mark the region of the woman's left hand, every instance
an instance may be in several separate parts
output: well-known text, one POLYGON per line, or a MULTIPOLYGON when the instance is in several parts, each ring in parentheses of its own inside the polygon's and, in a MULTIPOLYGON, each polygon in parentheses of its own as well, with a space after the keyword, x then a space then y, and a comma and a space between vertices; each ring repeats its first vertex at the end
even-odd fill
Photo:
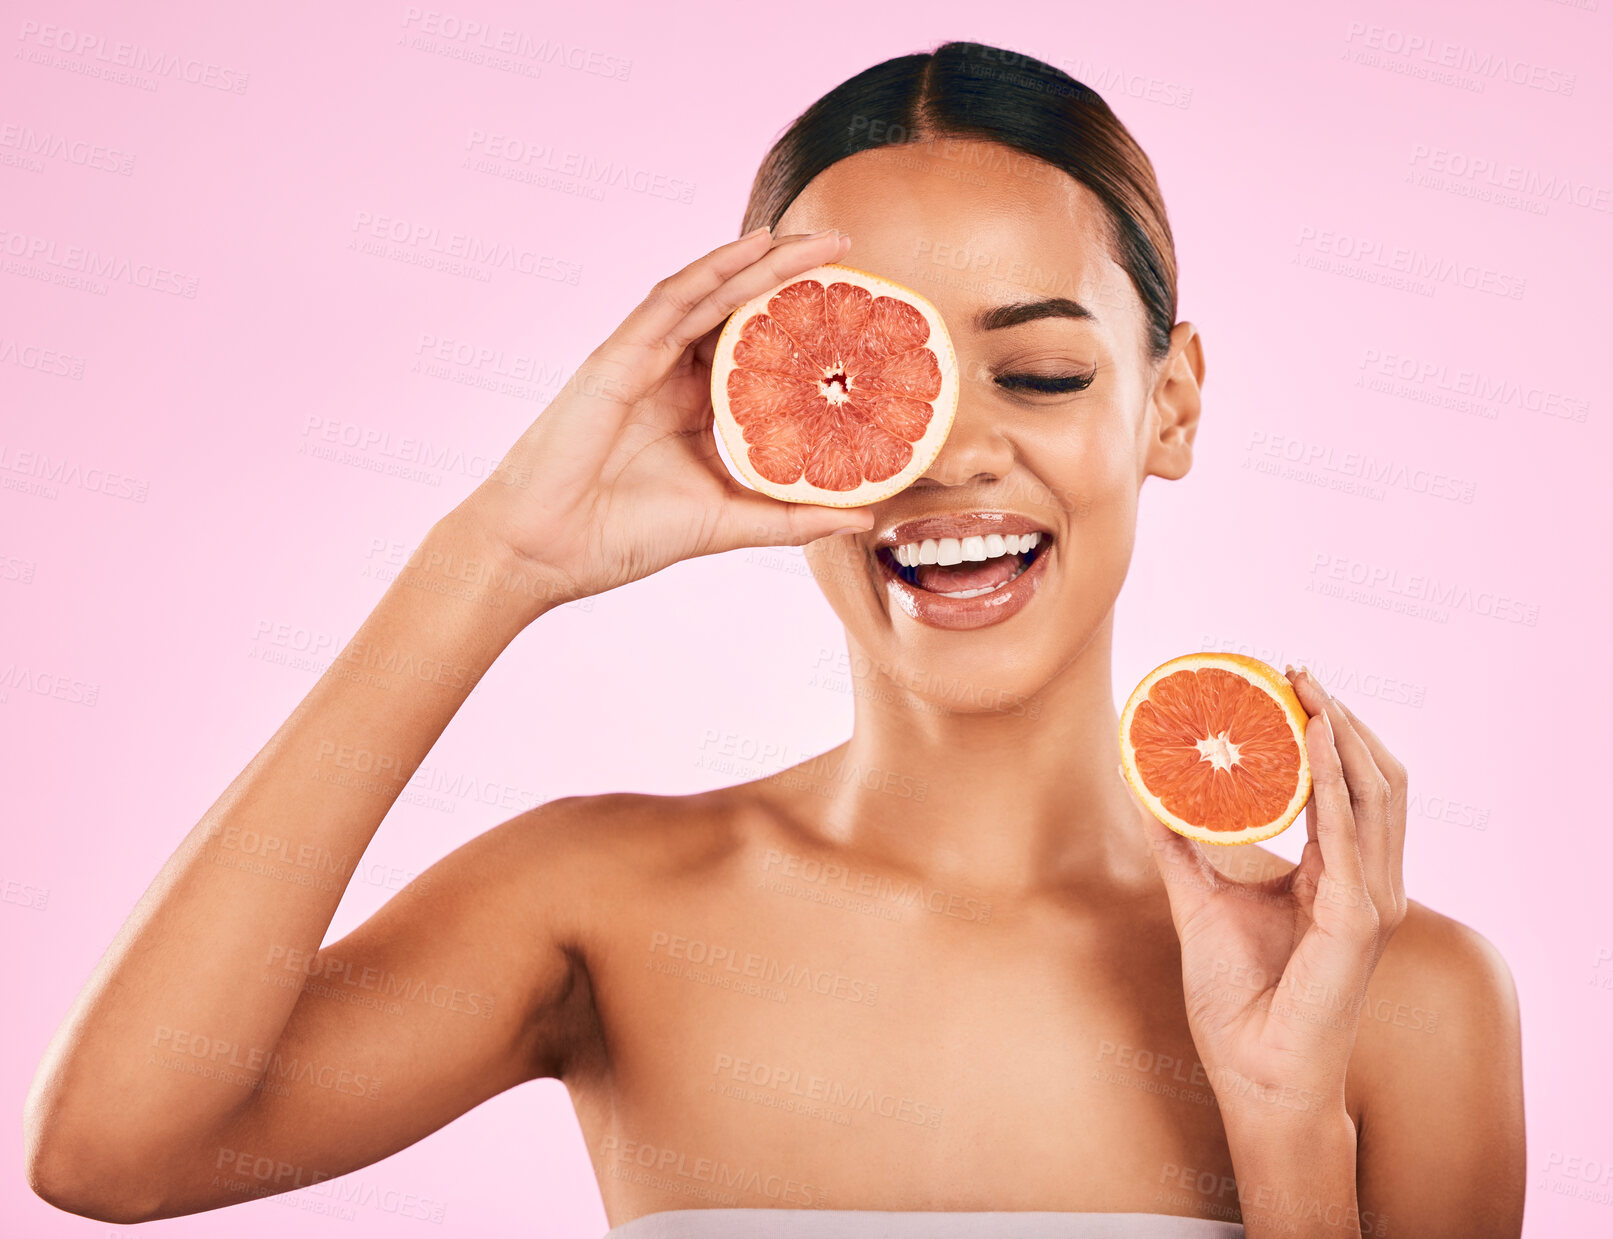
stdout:
POLYGON ((1213 867, 1199 844, 1175 833, 1144 811, 1149 842, 1167 890, 1182 953, 1184 994, 1190 1030, 1227 1121, 1248 1116, 1261 1123, 1275 1115, 1328 1120, 1344 1117, 1344 1077, 1371 975, 1407 909, 1401 870, 1406 823, 1406 770, 1354 714, 1326 693, 1307 671, 1287 673, 1310 717, 1305 736, 1314 789, 1306 810, 1308 839, 1297 867, 1279 877, 1259 882, 1240 882, 1213 867))

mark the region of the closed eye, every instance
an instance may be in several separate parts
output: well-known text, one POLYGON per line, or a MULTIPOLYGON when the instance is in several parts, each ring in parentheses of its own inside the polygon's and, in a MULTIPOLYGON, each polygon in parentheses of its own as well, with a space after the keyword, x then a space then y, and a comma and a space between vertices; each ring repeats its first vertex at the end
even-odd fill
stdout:
POLYGON ((1071 375, 1011 374, 996 376, 995 383, 1008 389, 1052 394, 1066 393, 1084 390, 1094 381, 1096 371, 1087 374, 1071 375))

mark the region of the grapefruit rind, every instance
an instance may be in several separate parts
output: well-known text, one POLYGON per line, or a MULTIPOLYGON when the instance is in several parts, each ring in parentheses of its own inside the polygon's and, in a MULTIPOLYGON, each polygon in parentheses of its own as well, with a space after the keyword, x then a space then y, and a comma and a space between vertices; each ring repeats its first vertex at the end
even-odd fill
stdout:
POLYGON ((1282 833, 1298 816, 1311 794, 1312 783, 1304 732, 1309 716, 1286 677, 1261 661, 1237 653, 1209 652, 1179 656, 1155 668, 1137 685, 1122 711, 1119 732, 1123 772, 1133 791, 1154 816, 1174 832, 1198 841, 1223 846, 1255 843, 1282 833), (1270 694, 1282 707, 1299 751, 1299 772, 1293 796, 1283 811, 1267 823, 1258 823, 1240 831, 1215 831, 1187 822, 1171 812, 1144 783, 1137 768, 1134 749, 1129 740, 1133 718, 1158 681, 1179 671, 1212 669, 1228 671, 1241 677, 1270 694))
POLYGON ((826 264, 794 276, 734 310, 719 335, 711 366, 714 418, 719 455, 731 474, 745 486, 776 499, 827 507, 863 507, 890 497, 915 482, 938 457, 952 426, 958 401, 959 381, 955 349, 939 311, 928 299, 906 286, 862 270, 840 264, 826 264), (733 355, 747 321, 766 308, 768 303, 781 289, 808 279, 826 284, 843 281, 858 284, 876 296, 888 295, 909 303, 923 314, 931 331, 924 345, 935 353, 941 371, 942 387, 932 404, 932 419, 907 466, 891 477, 880 481, 866 481, 848 491, 831 491, 802 480, 789 484, 774 483, 756 473, 748 464, 749 447, 729 407, 727 376, 733 369, 733 355))

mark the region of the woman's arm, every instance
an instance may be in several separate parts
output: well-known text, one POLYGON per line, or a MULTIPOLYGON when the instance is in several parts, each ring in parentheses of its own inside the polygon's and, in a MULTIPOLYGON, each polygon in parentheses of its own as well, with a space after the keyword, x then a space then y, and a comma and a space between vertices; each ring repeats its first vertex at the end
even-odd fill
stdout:
MULTIPOLYGON (((1235 1106, 1227 1119, 1245 1225, 1252 1236, 1268 1225, 1275 1233, 1431 1239, 1516 1239, 1522 1228, 1526 1175, 1520 1022, 1515 988, 1503 958, 1481 934, 1414 903, 1371 977, 1359 1027, 1360 1050, 1349 1060, 1350 1092, 1359 1099, 1356 1121, 1342 1120, 1334 1109, 1312 1114, 1299 1096, 1271 1096, 1266 1107, 1235 1106)), ((1337 993, 1316 992, 1307 1015, 1323 1027, 1353 1023, 1355 1014, 1337 993)))
POLYGON ((1376 737, 1303 670, 1290 678, 1310 717, 1305 736, 1314 790, 1306 811, 1307 841, 1297 868, 1273 881, 1248 886, 1223 880, 1194 844, 1156 824, 1151 830, 1181 939, 1190 1024, 1215 1089, 1233 1162, 1242 1222, 1249 1239, 1353 1239, 1365 1229, 1357 1187, 1358 1131, 1347 1106, 1346 1081, 1364 999, 1376 966, 1406 915, 1402 865, 1405 824, 1405 770, 1376 737), (1222 985, 1215 977, 1248 975, 1247 961, 1256 963, 1254 975, 1277 980, 1260 993, 1222 985))
MULTIPOLYGON (((92 975, 41 1064, 28 1107, 29 1174, 36 1191, 60 1207, 109 1220, 130 1221, 174 1211, 174 1187, 184 1183, 192 1209, 241 1198, 193 1191, 196 1174, 217 1160, 217 1149, 251 1131, 284 1150, 288 1143, 275 1124, 387 1125, 413 1086, 396 1054, 397 1038, 417 1039, 442 1022, 414 1004, 390 1021, 301 994, 301 976, 284 966, 316 954, 355 867, 393 802, 474 686, 521 627, 523 610, 439 592, 443 573, 422 567, 401 572, 357 634, 265 747, 220 797, 165 865, 92 975), (288 1057, 319 1063, 312 1087, 294 1086, 288 1099, 277 1090, 288 1057), (364 778, 342 778, 354 752, 376 755, 364 778)), ((434 876, 394 899, 381 918, 392 930, 376 961, 352 950, 356 962, 494 990, 507 999, 496 1021, 458 1021, 466 1040, 457 1051, 507 1088, 524 1066, 508 1029, 517 977, 485 975, 471 952, 446 953, 438 939, 471 914, 438 888, 454 879, 434 876), (416 923, 415 941, 399 940, 400 917, 416 923)), ((460 516, 452 516, 431 530, 416 559, 501 566, 501 553, 460 516)), ((550 956, 539 969, 551 986, 561 962, 550 956)), ((376 941, 367 925, 357 945, 376 941)), ((397 1147, 389 1129, 378 1141, 397 1147)))
POLYGON ((559 1070, 578 997, 558 888, 545 891, 542 875, 559 871, 548 849, 567 811, 517 820, 449 856, 348 939, 316 955, 355 865, 390 807, 471 690, 517 633, 551 607, 627 583, 683 559, 747 546, 798 545, 841 529, 866 530, 869 514, 778 502, 737 485, 722 467, 711 431, 710 363, 718 327, 739 304, 843 253, 849 241, 832 233, 776 240, 762 230, 711 252, 663 281, 579 369, 481 487, 436 526, 356 635, 280 729, 188 835, 145 894, 61 1026, 38 1071, 25 1116, 29 1180, 37 1192, 65 1210, 125 1222, 239 1201, 255 1186, 282 1191, 383 1157, 514 1082, 559 1070), (460 1011, 414 997, 461 991, 460 1011), (320 985, 280 983, 311 967, 320 985), (397 1009, 367 1006, 377 992, 397 1009), (361 753, 366 775, 347 778, 361 753))
POLYGON ((1459 1236, 1463 1239, 1514 1239, 1521 1233, 1527 1178, 1520 1013, 1512 975, 1498 950, 1478 932, 1414 903, 1374 977, 1374 992, 1369 994, 1377 1043, 1361 1064, 1361 1122, 1358 1182, 1363 1214, 1373 1224, 1362 1232, 1373 1235, 1459 1236))
POLYGON ((1249 1238, 1392 1236, 1513 1239, 1521 1233, 1525 1166, 1518 1010, 1511 977, 1497 952, 1481 936, 1406 900, 1402 883, 1408 773, 1370 728, 1302 671, 1292 681, 1311 718, 1305 736, 1314 781, 1306 844, 1298 867, 1264 883, 1242 884, 1223 877, 1194 845, 1149 819, 1145 824, 1167 887, 1181 946, 1189 1022, 1217 1095, 1233 1161, 1243 1222, 1249 1238), (1242 975, 1277 979, 1259 991, 1225 981, 1242 975))

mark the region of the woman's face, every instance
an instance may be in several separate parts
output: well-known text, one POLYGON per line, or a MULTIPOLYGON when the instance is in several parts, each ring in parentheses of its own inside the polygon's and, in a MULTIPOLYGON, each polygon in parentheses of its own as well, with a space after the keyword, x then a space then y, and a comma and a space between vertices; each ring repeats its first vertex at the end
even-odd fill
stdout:
POLYGON ((836 227, 854 239, 845 263, 901 283, 928 297, 942 313, 957 352, 961 389, 954 425, 939 456, 918 482, 876 506, 871 532, 820 539, 805 551, 815 578, 849 633, 855 666, 865 657, 904 688, 937 705, 966 712, 999 709, 1017 712, 1102 631, 1129 566, 1141 480, 1186 473, 1196 417, 1203 356, 1191 325, 1176 326, 1170 356, 1156 366, 1147 359, 1145 311, 1128 275, 1109 254, 1102 208, 1095 195, 1059 169, 999 144, 942 139, 859 152, 826 169, 797 197, 774 230, 779 235, 836 227), (1035 550, 946 566, 901 570, 893 548, 945 537, 987 537, 1039 531, 1035 550))

